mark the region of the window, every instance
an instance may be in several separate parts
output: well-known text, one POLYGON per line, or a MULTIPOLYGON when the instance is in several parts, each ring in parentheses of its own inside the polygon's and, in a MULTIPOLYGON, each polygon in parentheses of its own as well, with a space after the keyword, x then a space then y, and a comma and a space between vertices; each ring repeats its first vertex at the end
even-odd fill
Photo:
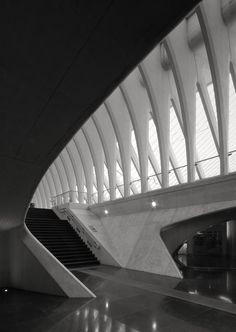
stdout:
POLYGON ((196 146, 198 158, 197 162, 200 164, 204 172, 204 177, 209 177, 219 175, 220 171, 220 162, 218 154, 213 138, 211 131, 205 112, 199 92, 197 92, 196 95, 196 146))

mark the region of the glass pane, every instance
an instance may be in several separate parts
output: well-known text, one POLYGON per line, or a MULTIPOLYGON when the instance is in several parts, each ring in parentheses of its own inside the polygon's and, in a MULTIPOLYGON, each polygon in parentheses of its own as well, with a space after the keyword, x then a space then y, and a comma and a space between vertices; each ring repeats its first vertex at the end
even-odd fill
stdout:
POLYGON ((160 172, 161 172, 161 164, 160 153, 159 144, 156 127, 154 122, 152 118, 150 118, 149 123, 149 143, 152 150, 155 156, 160 172))
POLYGON ((218 156, 216 148, 210 128, 205 112, 201 99, 200 95, 197 91, 196 96, 196 146, 198 158, 198 161, 202 161, 201 166, 204 172, 204 176, 207 177, 218 175, 220 171, 219 164, 219 158, 215 158, 213 162, 203 162, 203 160, 218 156), (209 168, 209 167, 213 163, 215 167, 209 168))
POLYGON ((216 121, 217 121, 217 114, 216 105, 215 98, 214 87, 213 83, 210 83, 207 87, 208 92, 210 99, 213 109, 216 121))
POLYGON ((161 187, 159 182, 158 179, 157 175, 156 175, 154 170, 150 161, 150 159, 148 159, 148 186, 149 190, 153 190, 157 189, 161 187))
POLYGON ((92 199, 92 203, 97 203, 98 201, 98 194, 97 189, 95 185, 93 185, 92 199))
POLYGON ((135 156, 136 156, 135 160, 137 160, 137 165, 139 171, 140 168, 139 161, 139 157, 136 138, 133 128, 132 130, 131 133, 131 146, 133 147, 135 156))
POLYGON ((97 180, 96 175, 95 168, 93 165, 93 181, 95 185, 96 187, 97 185, 97 180))
POLYGON ((202 167, 204 170, 205 177, 209 177, 216 176, 220 174, 220 161, 219 157, 214 157, 216 158, 209 159, 202 161, 198 162, 202 167))
MULTIPOLYGON (((175 110, 173 106, 171 106, 170 109, 170 144, 175 157, 177 163, 176 167, 185 166, 186 166, 187 162, 186 159, 186 150, 185 139, 177 117, 176 114, 175 110)), ((187 172, 180 168, 178 172, 181 173, 184 182, 188 181, 187 180, 187 172)))
POLYGON ((116 188, 115 192, 117 200, 118 198, 122 198, 123 197, 119 189, 120 188, 116 188))
POLYGON ((169 186, 171 186, 178 185, 179 183, 174 171, 170 162, 169 163, 169 186))
POLYGON ((232 151, 236 150, 236 95, 234 86, 231 74, 229 76, 229 128, 228 149, 229 153, 230 151, 229 158, 229 171, 231 172, 236 171, 236 152, 231 153, 233 152, 232 151))
POLYGON ((103 200, 106 201, 110 200, 110 195, 109 191, 104 184, 103 189, 103 200))
POLYGON ((131 183, 132 189, 136 194, 141 192, 141 182, 140 177, 136 168, 132 159, 131 160, 131 183))

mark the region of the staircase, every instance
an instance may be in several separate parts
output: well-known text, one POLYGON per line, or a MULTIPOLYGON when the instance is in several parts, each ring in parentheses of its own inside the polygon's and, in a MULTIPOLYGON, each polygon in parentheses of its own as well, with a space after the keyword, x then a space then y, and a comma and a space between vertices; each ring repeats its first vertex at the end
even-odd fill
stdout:
POLYGON ((53 211, 48 209, 30 208, 28 211, 26 218, 26 224, 31 233, 67 268, 70 269, 99 264, 99 262, 92 252, 77 234, 66 220, 60 220, 53 211))

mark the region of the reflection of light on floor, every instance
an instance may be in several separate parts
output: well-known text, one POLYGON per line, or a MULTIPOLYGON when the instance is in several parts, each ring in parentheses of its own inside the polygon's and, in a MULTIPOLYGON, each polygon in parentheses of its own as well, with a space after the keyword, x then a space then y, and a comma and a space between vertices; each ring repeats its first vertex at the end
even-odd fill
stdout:
POLYGON ((106 315, 104 315, 104 321, 105 323, 108 319, 108 316, 106 315))
POLYGON ((87 318, 89 313, 89 311, 87 307, 84 312, 84 317, 87 318))
POLYGON ((106 309, 110 308, 109 307, 109 302, 107 300, 105 304, 106 309))
POLYGON ((99 313, 97 310, 93 310, 93 318, 96 319, 98 317, 99 313))
POLYGON ((106 332, 111 332, 112 330, 111 331, 112 326, 112 323, 110 318, 107 322, 106 332))
POLYGON ((155 331, 156 331, 157 327, 157 323, 154 321, 152 324, 152 330, 155 331))
POLYGON ((226 302, 231 303, 232 303, 232 300, 225 296, 220 295, 219 297, 218 295, 219 299, 220 299, 226 302))
POLYGON ((188 291, 189 294, 196 295, 198 294, 198 291, 196 290, 192 291, 188 291))
POLYGON ((124 324, 120 323, 119 327, 118 332, 125 332, 126 330, 126 326, 124 324))

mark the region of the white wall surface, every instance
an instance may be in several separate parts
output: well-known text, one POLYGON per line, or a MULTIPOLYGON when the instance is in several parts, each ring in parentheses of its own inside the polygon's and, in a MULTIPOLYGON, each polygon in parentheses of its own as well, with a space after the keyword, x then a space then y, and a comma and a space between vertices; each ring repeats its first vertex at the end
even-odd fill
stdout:
POLYGON ((235 174, 223 177, 219 177, 192 184, 188 184, 138 196, 125 200, 121 200, 90 207, 90 211, 83 210, 83 217, 89 223, 93 222, 98 232, 94 234, 98 242, 102 242, 122 267, 149 272, 176 277, 182 277, 160 236, 160 232, 163 227, 204 213, 218 210, 236 205, 236 179, 235 174), (153 210, 151 207, 151 200, 159 201, 159 206, 153 210), (106 208, 109 212, 108 216, 103 215, 106 208))

